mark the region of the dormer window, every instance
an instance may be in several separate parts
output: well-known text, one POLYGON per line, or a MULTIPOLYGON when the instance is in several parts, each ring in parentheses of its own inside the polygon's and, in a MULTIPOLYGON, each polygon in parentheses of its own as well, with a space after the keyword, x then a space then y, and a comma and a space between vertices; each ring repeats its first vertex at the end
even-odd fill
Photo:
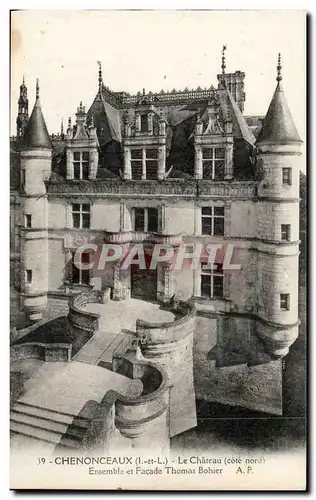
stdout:
POLYGON ((203 168, 203 179, 222 180, 224 179, 225 169, 225 148, 213 148, 203 148, 202 164, 203 168))
POLYGON ((131 150, 131 162, 132 180, 156 180, 158 171, 158 148, 138 148, 131 150))
POLYGON ((78 151, 73 153, 74 178, 76 180, 88 180, 89 178, 89 152, 87 151, 78 151))

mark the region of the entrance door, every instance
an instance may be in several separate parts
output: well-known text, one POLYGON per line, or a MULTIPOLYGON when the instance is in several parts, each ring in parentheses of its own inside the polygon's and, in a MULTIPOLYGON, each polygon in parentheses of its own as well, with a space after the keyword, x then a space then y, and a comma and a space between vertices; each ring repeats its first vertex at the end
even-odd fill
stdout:
POLYGON ((157 271, 155 270, 141 269, 137 266, 131 266, 131 298, 139 298, 143 300, 157 300, 157 271))

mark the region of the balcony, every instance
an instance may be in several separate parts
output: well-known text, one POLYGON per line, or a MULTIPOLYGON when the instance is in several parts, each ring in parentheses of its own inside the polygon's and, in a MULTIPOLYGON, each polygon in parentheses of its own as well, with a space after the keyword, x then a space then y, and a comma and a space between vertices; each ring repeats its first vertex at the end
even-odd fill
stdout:
POLYGON ((139 243, 146 242, 154 244, 160 244, 174 246, 180 246, 182 243, 182 234, 170 235, 165 235, 152 232, 138 231, 116 232, 110 232, 104 231, 104 239, 107 243, 120 244, 125 244, 131 242, 135 243, 139 243))

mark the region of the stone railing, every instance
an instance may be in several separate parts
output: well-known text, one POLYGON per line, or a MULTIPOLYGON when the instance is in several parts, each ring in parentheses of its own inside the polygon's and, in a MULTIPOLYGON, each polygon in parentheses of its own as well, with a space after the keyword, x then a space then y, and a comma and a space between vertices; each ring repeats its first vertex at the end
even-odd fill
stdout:
POLYGON ((182 242, 182 234, 170 235, 166 235, 157 233, 140 231, 114 232, 109 232, 105 231, 104 233, 105 237, 104 238, 106 242, 110 243, 123 244, 131 242, 148 242, 156 244, 163 244, 175 246, 180 246, 182 242))
POLYGON ((136 334, 142 344, 146 345, 147 349, 151 345, 156 345, 176 342, 186 337, 189 333, 194 332, 196 311, 194 305, 188 302, 178 301, 171 301, 170 310, 178 317, 173 322, 155 323, 151 323, 137 318, 136 325, 136 334))
POLYGON ((99 325, 99 319, 100 315, 83 310, 82 307, 89 303, 106 303, 109 298, 110 294, 109 289, 102 292, 97 290, 92 290, 87 292, 83 292, 73 296, 69 297, 69 312, 67 318, 70 325, 78 329, 83 330, 92 334, 98 329, 99 325))
MULTIPOLYGON (((82 443, 82 450, 87 449, 109 453, 113 449, 111 441, 114 437, 116 442, 121 439, 128 439, 132 448, 137 449, 150 448, 157 453, 169 451, 168 415, 169 395, 169 380, 165 370, 139 358, 140 352, 135 342, 129 351, 121 355, 113 355, 113 371, 133 380, 131 387, 131 392, 129 396, 124 396, 114 390, 107 391, 100 403, 94 402, 96 407, 90 424, 85 433, 82 443)), ((126 448, 126 441, 123 442, 126 448)))
POLYGON ((76 354, 81 348, 92 336, 99 328, 99 319, 100 315, 83 310, 82 307, 89 303, 105 303, 110 297, 110 289, 108 288, 102 292, 94 290, 87 292, 83 292, 69 298, 69 312, 67 318, 69 331, 70 330, 73 340, 72 345, 72 355, 76 354))
POLYGON ((132 350, 121 356, 116 356, 113 360, 113 370, 132 379, 138 379, 142 382, 143 390, 141 396, 131 397, 118 396, 115 403, 115 426, 120 432, 122 436, 131 440, 133 448, 146 449, 155 449, 156 452, 166 452, 169 448, 168 410, 169 406, 169 393, 170 385, 168 376, 162 367, 153 364, 149 362, 138 359, 137 354, 132 350))
POLYGON ((139 103, 144 99, 151 104, 166 104, 170 105, 171 104, 188 103, 194 101, 203 101, 208 99, 213 96, 214 92, 214 87, 210 87, 209 89, 202 89, 200 86, 196 89, 188 90, 190 89, 179 90, 173 89, 172 91, 166 92, 162 90, 157 93, 147 92, 149 93, 143 96, 140 92, 136 95, 131 95, 115 93, 122 106, 133 106, 139 103))
POLYGON ((72 343, 60 343, 56 342, 52 343, 36 342, 25 342, 27 343, 12 345, 10 348, 10 358, 11 362, 19 360, 30 359, 37 359, 48 362, 59 361, 68 362, 71 360, 72 350, 72 343))
POLYGON ((84 181, 68 182, 49 182, 47 185, 47 191, 49 195, 67 196, 72 195, 85 195, 90 193, 100 197, 110 195, 123 196, 125 195, 137 197, 143 195, 153 197, 189 197, 198 199, 199 197, 220 198, 232 197, 239 198, 252 198, 256 197, 256 189, 257 183, 254 181, 233 181, 192 180, 169 179, 162 181, 125 181, 117 179, 107 179, 106 181, 100 180, 89 182, 84 181))

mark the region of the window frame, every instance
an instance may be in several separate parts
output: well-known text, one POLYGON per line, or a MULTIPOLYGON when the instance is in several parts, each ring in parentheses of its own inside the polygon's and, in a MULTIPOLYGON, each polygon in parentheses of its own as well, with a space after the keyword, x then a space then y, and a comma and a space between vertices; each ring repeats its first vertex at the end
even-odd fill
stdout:
POLYGON ((224 279, 224 274, 222 266, 222 264, 218 265, 217 264, 217 269, 203 269, 203 264, 201 265, 200 276, 200 296, 206 298, 214 300, 214 299, 218 300, 222 300, 225 298, 224 279), (214 295, 214 277, 216 278, 220 277, 221 278, 222 286, 222 293, 220 296, 216 295, 214 295), (209 295, 203 295, 202 290, 202 276, 208 276, 209 278, 209 285, 210 291, 209 295))
MULTIPOLYGON (((75 266, 74 259, 75 252, 72 252, 72 256, 71 263, 72 264, 71 271, 71 284, 78 285, 87 285, 87 287, 90 283, 90 269, 82 269, 75 266), (78 281, 74 281, 73 277, 74 275, 74 268, 75 268, 79 278, 78 281), (83 276, 89 277, 88 278, 86 283, 83 279, 83 276)), ((81 254, 82 258, 84 254, 89 256, 89 264, 90 262, 90 255, 88 252, 84 252, 81 254)))
POLYGON ((75 229, 87 229, 87 230, 91 228, 91 204, 89 203, 72 203, 71 206, 72 224, 72 228, 75 229), (89 215, 89 220, 88 227, 83 227, 84 214, 85 215, 89 215), (79 227, 76 227, 74 221, 74 214, 79 214, 79 227), (74 210, 74 205, 79 205, 79 210, 74 210), (89 206, 89 210, 84 210, 83 207, 85 205, 89 206))
POLYGON ((26 269, 25 272, 25 284, 32 284, 33 280, 33 274, 31 269, 26 269))
POLYGON ((223 206, 219 206, 214 205, 210 206, 202 206, 201 209, 201 235, 206 236, 224 236, 225 234, 225 207, 223 206), (215 219, 221 219, 223 222, 223 229, 222 233, 218 234, 215 234, 214 230, 215 226, 215 219), (203 219, 211 219, 211 231, 212 232, 208 233, 203 232, 203 219), (223 210, 223 215, 215 215, 215 209, 216 209, 219 208, 223 210), (207 209, 211 209, 212 214, 203 214, 203 209, 207 209))
POLYGON ((25 214, 25 228, 29 228, 28 229, 32 228, 32 215, 30 214, 25 214))
POLYGON ((282 184, 285 185, 292 185, 292 168, 290 167, 282 167, 282 184), (285 174, 286 172, 286 176, 285 174))
POLYGON ((130 150, 131 176, 131 180, 158 180, 158 168, 159 154, 159 150, 158 146, 154 145, 150 145, 143 147, 132 147, 130 150), (150 171, 154 172, 154 176, 151 176, 151 178, 148 178, 149 166, 149 162, 155 162, 155 167, 150 166, 150 171), (133 174, 133 168, 137 167, 140 169, 140 173, 137 178, 133 174), (133 152, 137 152, 141 152, 138 158, 133 158, 133 152), (155 151, 155 153, 152 157, 150 154, 151 151, 155 151))
POLYGON ((208 146, 204 146, 203 148, 202 146, 202 179, 220 181, 224 180, 225 176, 226 156, 226 149, 223 147, 208 146), (218 162, 221 161, 224 163, 223 170, 223 174, 221 178, 216 178, 216 162, 218 162), (205 177, 204 172, 204 164, 207 162, 211 163, 211 166, 212 172, 210 177, 205 177), (211 150, 212 152, 211 158, 205 158, 204 155, 207 150, 211 150), (224 156, 220 158, 216 156, 216 151, 217 151, 220 150, 224 152, 224 156))
POLYGON ((73 151, 73 162, 74 180, 89 180, 90 164, 90 158, 89 151, 73 151), (79 165, 79 178, 76 177, 76 170, 79 165), (83 157, 86 152, 88 156, 88 160, 84 159, 83 157), (79 159, 75 159, 75 154, 79 154, 79 159), (84 172, 88 173, 86 174, 88 175, 84 176, 84 172))
POLYGON ((133 231, 138 232, 144 232, 157 233, 159 230, 159 211, 158 207, 133 207, 132 210, 132 221, 133 231), (157 218, 157 225, 156 230, 148 230, 149 224, 148 225, 149 219, 149 210, 155 210, 157 215, 156 220, 157 218), (136 224, 135 226, 136 218, 136 210, 141 210, 143 211, 143 215, 144 225, 143 229, 136 229, 136 224))
POLYGON ((281 241, 291 242, 291 225, 289 224, 281 224, 281 241))
POLYGON ((290 309, 290 294, 288 293, 280 293, 280 310, 285 311, 289 311, 290 309))

